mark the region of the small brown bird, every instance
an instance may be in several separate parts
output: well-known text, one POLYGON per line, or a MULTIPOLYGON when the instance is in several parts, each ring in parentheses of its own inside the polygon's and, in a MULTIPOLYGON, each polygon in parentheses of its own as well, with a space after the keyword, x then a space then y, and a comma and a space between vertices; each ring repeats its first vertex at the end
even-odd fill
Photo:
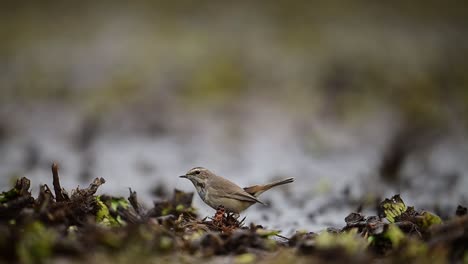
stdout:
POLYGON ((293 182, 295 178, 289 178, 262 185, 258 185, 242 188, 230 181, 217 175, 205 168, 201 167, 196 167, 179 177, 189 179, 194 185, 199 195, 204 202, 215 210, 220 206, 224 206, 227 211, 238 214, 257 202, 266 205, 261 201, 257 199, 259 195, 273 187, 293 182))

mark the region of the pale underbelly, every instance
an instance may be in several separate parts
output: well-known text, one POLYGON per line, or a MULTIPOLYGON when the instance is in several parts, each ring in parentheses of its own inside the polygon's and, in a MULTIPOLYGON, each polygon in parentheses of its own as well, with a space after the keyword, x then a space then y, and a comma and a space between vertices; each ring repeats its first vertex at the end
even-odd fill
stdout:
POLYGON ((217 209, 221 204, 226 210, 227 211, 237 213, 239 213, 243 211, 252 205, 254 203, 243 201, 241 201, 224 197, 215 197, 209 196, 208 192, 205 201, 208 205, 214 209, 217 209))

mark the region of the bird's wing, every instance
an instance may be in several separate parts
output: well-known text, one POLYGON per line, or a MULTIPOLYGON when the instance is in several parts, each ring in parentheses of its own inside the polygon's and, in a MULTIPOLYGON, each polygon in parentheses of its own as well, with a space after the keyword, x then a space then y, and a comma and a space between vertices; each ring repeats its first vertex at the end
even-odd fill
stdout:
POLYGON ((239 200, 249 202, 256 203, 256 202, 266 205, 265 203, 259 200, 255 197, 245 192, 236 192, 234 193, 233 193, 222 195, 222 197, 230 198, 234 198, 239 200))
POLYGON ((217 190, 223 190, 223 192, 217 192, 220 197, 230 198, 234 198, 243 201, 255 203, 257 202, 262 204, 265 205, 265 203, 259 200, 254 196, 246 192, 245 190, 234 183, 224 178, 217 176, 215 177, 219 178, 215 181, 211 182, 213 188, 217 190))

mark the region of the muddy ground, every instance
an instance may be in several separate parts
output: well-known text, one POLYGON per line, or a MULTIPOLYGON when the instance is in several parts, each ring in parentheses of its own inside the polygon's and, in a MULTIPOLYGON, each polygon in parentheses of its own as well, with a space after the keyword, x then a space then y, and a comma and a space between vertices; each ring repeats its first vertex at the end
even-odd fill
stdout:
POLYGON ((450 217, 443 219, 434 213, 406 205, 399 195, 380 201, 374 214, 366 215, 360 212, 350 212, 344 220, 346 224, 340 228, 330 228, 316 233, 301 229, 291 236, 283 236, 281 230, 271 230, 260 223, 251 223, 248 219, 232 215, 220 207, 213 216, 200 215, 192 205, 193 194, 174 190, 170 196, 155 202, 152 207, 146 208, 141 205, 136 192, 130 189, 128 198, 99 193, 99 187, 107 182, 102 178, 95 178, 87 188, 77 188, 69 192, 61 187, 57 164, 52 164, 51 188, 46 184, 40 186, 38 197, 31 196, 31 181, 24 177, 17 180, 13 188, 0 193, 0 243, 1 261, 7 263, 76 263, 84 261, 91 263, 165 262, 214 263, 292 263, 353 262, 366 263, 378 261, 382 263, 405 262, 430 263, 466 263, 468 259, 468 221, 467 208, 460 204, 450 217))

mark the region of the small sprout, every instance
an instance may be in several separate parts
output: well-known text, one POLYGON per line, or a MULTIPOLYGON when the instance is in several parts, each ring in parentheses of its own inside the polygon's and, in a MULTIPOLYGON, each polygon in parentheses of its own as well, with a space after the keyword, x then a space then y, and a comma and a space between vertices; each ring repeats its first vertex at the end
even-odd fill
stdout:
POLYGON ((260 228, 259 228, 255 230, 257 231, 256 232, 259 236, 268 238, 269 237, 278 235, 281 231, 277 230, 268 230, 260 228))
POLYGON ((396 195, 389 199, 385 199, 380 205, 380 209, 383 214, 383 218, 384 216, 390 223, 394 223, 396 219, 397 218, 404 213, 407 209, 407 207, 401 198, 400 195, 396 195))

